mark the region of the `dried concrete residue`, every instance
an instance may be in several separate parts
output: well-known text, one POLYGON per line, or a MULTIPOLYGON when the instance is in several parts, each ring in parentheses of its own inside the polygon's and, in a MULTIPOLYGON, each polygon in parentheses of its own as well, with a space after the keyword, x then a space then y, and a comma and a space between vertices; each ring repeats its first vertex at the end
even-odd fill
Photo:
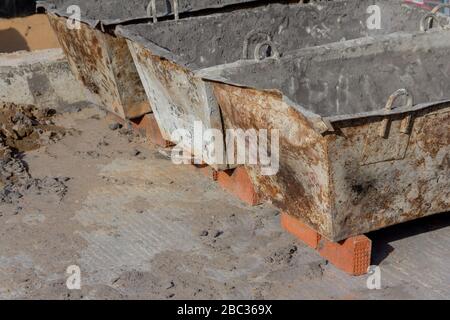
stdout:
MULTIPOLYGON (((81 9, 83 20, 99 20, 107 23, 114 21, 124 21, 148 17, 147 8, 149 4, 150 0, 128 0, 126 6, 123 5, 123 0, 99 0, 95 1, 77 0, 55 0, 49 1, 55 4, 58 13, 64 16, 68 15, 68 8, 73 5, 78 5, 81 9)), ((178 9, 179 13, 185 13, 208 9, 219 9, 231 5, 259 2, 264 3, 264 0, 178 0, 178 9)), ((156 12, 159 17, 168 15, 173 13, 173 6, 172 1, 156 1, 156 12)))
POLYGON ((34 150, 44 145, 57 141, 65 135, 65 130, 53 124, 51 118, 54 113, 52 110, 40 110, 33 106, 17 106, 13 104, 2 104, 0 107, 0 202, 3 204, 13 204, 26 195, 32 193, 37 195, 46 194, 53 194, 60 200, 64 197, 67 192, 67 188, 64 183, 69 178, 55 178, 47 177, 43 179, 35 179, 29 174, 27 165, 21 158, 21 153, 34 150))
MULTIPOLYGON (((278 60, 268 60, 258 63, 236 63, 209 69, 201 73, 205 78, 218 79, 222 82, 259 89, 279 90, 294 103, 324 117, 356 115, 367 112, 375 112, 383 109, 390 95, 399 89, 406 88, 413 97, 413 104, 434 103, 449 99, 450 86, 449 75, 450 65, 447 58, 450 36, 447 31, 435 31, 427 33, 406 34, 400 33, 374 38, 366 38, 298 50, 278 60)), ((394 108, 400 107, 403 102, 399 99, 394 108)))
POLYGON ((135 24, 119 27, 117 32, 122 35, 145 45, 155 45, 168 51, 176 57, 176 62, 180 62, 191 68, 196 69, 233 62, 243 58, 244 42, 248 42, 246 55, 249 59, 253 59, 256 45, 270 37, 280 54, 284 54, 293 50, 368 36, 375 36, 399 32, 414 32, 419 31, 420 20, 427 13, 422 9, 407 5, 401 0, 381 0, 376 3, 380 8, 383 19, 382 29, 378 30, 369 30, 364 22, 367 18, 367 7, 373 4, 373 0, 361 0, 359 1, 336 1, 326 5, 314 3, 308 4, 293 4, 289 5, 273 4, 268 6, 236 11, 223 14, 216 14, 177 21, 168 21, 155 24, 135 24))

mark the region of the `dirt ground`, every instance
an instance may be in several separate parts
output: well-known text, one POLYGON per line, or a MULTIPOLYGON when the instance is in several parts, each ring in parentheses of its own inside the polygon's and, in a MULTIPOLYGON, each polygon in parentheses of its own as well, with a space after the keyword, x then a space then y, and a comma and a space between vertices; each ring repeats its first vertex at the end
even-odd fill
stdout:
POLYGON ((3 148, 11 156, 2 163, 4 196, 0 206, 0 299, 296 299, 450 299, 450 214, 443 214, 368 235, 374 240, 374 263, 380 265, 382 273, 382 290, 372 291, 366 288, 367 277, 350 277, 337 270, 314 252, 281 229, 279 212, 269 205, 250 208, 229 195, 191 166, 174 166, 163 150, 159 150, 125 128, 118 128, 98 109, 87 106, 70 113, 38 116, 32 130, 24 130, 38 139, 38 145, 25 152, 11 154, 10 147, 3 141, 3 148), (71 264, 81 268, 81 290, 68 291, 66 270, 71 264), (38 131, 38 137, 34 132, 43 122, 53 130, 57 128, 58 135, 38 131))

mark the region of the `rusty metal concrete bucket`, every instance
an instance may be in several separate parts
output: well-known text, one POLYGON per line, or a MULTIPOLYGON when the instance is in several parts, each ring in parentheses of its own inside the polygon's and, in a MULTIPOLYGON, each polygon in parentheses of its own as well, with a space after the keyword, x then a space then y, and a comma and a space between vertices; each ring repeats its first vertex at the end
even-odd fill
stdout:
MULTIPOLYGON (((115 33, 127 39, 137 67, 163 136, 167 140, 172 141, 172 133, 178 129, 188 130, 193 137, 194 121, 202 121, 204 129, 223 129, 220 111, 208 84, 193 73, 202 69, 235 61, 240 59, 257 58, 263 53, 270 52, 275 55, 301 48, 368 36, 375 36, 398 31, 417 31, 425 11, 414 6, 407 5, 402 1, 382 0, 376 2, 381 12, 382 22, 381 29, 369 29, 364 22, 368 19, 367 8, 375 2, 371 0, 362 1, 341 1, 304 4, 273 4, 263 8, 242 10, 220 15, 187 19, 181 22, 173 21, 163 22, 156 25, 139 24, 118 27, 115 33)), ((196 156, 211 153, 202 148, 193 148, 189 142, 185 147, 196 156)), ((216 158, 209 158, 206 162, 217 169, 228 169, 230 165, 217 163, 216 158)))
POLYGON ((178 15, 207 8, 218 9, 237 3, 259 2, 259 0, 209 0, 195 1, 191 0, 165 1, 135 0, 127 1, 125 6, 123 0, 103 0, 94 2, 83 0, 55 0, 52 6, 45 6, 49 12, 48 16, 52 26, 67 56, 73 72, 86 88, 90 100, 123 118, 130 119, 137 118, 152 111, 125 40, 99 30, 111 28, 118 24, 144 20, 151 21, 174 14, 178 15), (79 6, 81 10, 81 29, 70 30, 67 26, 67 18, 74 12, 66 10, 73 5, 79 6), (178 4, 178 10, 175 14, 173 3, 178 4), (156 17, 151 11, 156 8, 156 17))
POLYGON ((49 20, 67 57, 73 73, 82 83, 86 90, 89 100, 124 119, 133 119, 150 112, 151 108, 126 43, 123 39, 117 38, 93 28, 83 22, 78 30, 68 30, 66 18, 49 13, 49 20))
POLYGON ((210 80, 222 112, 226 128, 280 130, 280 170, 275 176, 262 176, 257 166, 248 166, 255 186, 279 208, 304 222, 330 240, 337 241, 429 215, 448 212, 450 208, 450 61, 448 57, 450 46, 450 30, 433 30, 412 34, 393 34, 376 39, 366 38, 300 50, 279 60, 272 59, 261 62, 239 62, 202 71, 197 76, 210 80))

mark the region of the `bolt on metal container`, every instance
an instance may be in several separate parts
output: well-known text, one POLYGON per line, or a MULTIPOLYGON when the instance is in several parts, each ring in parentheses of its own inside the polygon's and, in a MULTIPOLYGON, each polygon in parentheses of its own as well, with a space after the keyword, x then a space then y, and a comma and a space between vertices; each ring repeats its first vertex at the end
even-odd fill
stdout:
POLYGON ((272 176, 261 175, 259 166, 247 166, 255 186, 280 209, 299 219, 330 240, 337 241, 422 217, 450 211, 450 62, 448 58, 450 47, 450 31, 439 27, 429 30, 429 22, 438 20, 434 14, 427 14, 422 21, 423 31, 415 33, 397 33, 384 36, 358 39, 298 50, 278 59, 271 58, 263 61, 242 61, 201 71, 195 75, 208 81, 220 106, 225 128, 278 130, 280 137, 279 172, 272 176))
POLYGON ((201 12, 207 9, 204 14, 208 14, 217 10, 228 10, 228 6, 249 3, 257 3, 261 0, 177 0, 173 1, 143 0, 101 0, 97 1, 79 0, 56 0, 39 3, 39 8, 47 11, 50 22, 67 56, 72 69, 87 90, 90 100, 123 118, 130 119, 137 118, 152 111, 127 45, 126 41, 122 38, 115 37, 111 31, 116 25, 136 22, 155 22, 159 19, 169 19, 190 13, 201 12), (77 6, 80 10, 81 16, 79 28, 72 29, 68 27, 68 20, 76 18, 77 6))
MULTIPOLYGON (((368 9, 373 8, 374 0, 352 1, 339 1, 302 4, 273 4, 260 8, 254 8, 203 17, 196 17, 179 21, 167 21, 155 25, 137 24, 117 27, 116 34, 127 39, 132 54, 143 84, 164 138, 173 142, 172 133, 178 129, 185 129, 194 137, 194 121, 200 121, 205 129, 223 130, 221 112, 209 84, 195 74, 199 70, 240 60, 261 59, 266 56, 279 56, 292 50, 369 36, 376 36, 401 31, 416 31, 425 11, 413 5, 406 4, 401 0, 381 0, 376 2, 379 16, 381 21, 379 26, 366 23, 370 16, 368 9)), ((186 143, 185 147, 196 157, 211 153, 207 148, 216 149, 215 143, 206 143, 202 148, 186 143)), ((215 157, 206 162, 218 170, 230 169, 232 165, 228 163, 220 164, 215 157)))

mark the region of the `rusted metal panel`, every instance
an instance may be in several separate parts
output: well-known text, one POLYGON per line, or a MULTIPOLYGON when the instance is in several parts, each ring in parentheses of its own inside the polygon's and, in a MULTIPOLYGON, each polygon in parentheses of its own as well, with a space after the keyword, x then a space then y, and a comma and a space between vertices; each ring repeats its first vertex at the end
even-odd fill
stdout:
POLYGON ((329 145, 329 159, 331 167, 331 182, 335 191, 334 239, 342 239, 350 235, 360 234, 434 214, 446 212, 450 209, 450 168, 449 164, 450 148, 450 104, 447 103, 414 112, 402 114, 390 117, 391 126, 388 137, 380 137, 377 132, 383 122, 382 118, 351 120, 333 124, 340 135, 334 134, 326 137, 329 145), (403 122, 411 113, 414 119, 410 133, 401 133, 401 127, 403 122), (367 163, 367 158, 378 159, 367 163), (389 150, 399 150, 393 153, 389 150))
POLYGON ((107 48, 109 49, 110 65, 120 97, 120 102, 125 118, 130 119, 134 119, 151 112, 151 107, 149 103, 142 84, 131 54, 128 47, 127 42, 122 39, 105 34, 102 34, 107 48))
POLYGON ((123 118, 135 118, 151 111, 145 92, 125 40, 103 33, 84 24, 78 29, 71 30, 67 28, 66 19, 52 14, 48 14, 50 22, 68 59, 71 69, 87 90, 90 100, 123 118))
MULTIPOLYGON (((169 141, 178 142, 173 140, 173 133, 181 128, 189 135, 178 144, 195 155, 202 155, 205 150, 204 146, 193 144, 195 122, 201 123, 204 129, 216 129, 223 132, 220 112, 216 102, 212 95, 209 85, 200 78, 195 76, 190 70, 154 54, 148 49, 130 40, 129 45, 143 84, 164 138, 169 141)), ((217 169, 228 169, 226 165, 212 158, 210 163, 217 169)))
POLYGON ((314 130, 312 124, 301 114, 282 100, 282 96, 276 93, 215 83, 214 90, 223 114, 226 129, 266 129, 270 131, 275 129, 280 131, 280 171, 275 176, 262 176, 258 166, 246 166, 259 193, 263 195, 276 206, 282 210, 302 219, 306 223, 322 234, 331 238, 333 233, 332 214, 333 202, 330 197, 331 193, 329 176, 330 165, 326 158, 328 153, 326 139, 314 130))

